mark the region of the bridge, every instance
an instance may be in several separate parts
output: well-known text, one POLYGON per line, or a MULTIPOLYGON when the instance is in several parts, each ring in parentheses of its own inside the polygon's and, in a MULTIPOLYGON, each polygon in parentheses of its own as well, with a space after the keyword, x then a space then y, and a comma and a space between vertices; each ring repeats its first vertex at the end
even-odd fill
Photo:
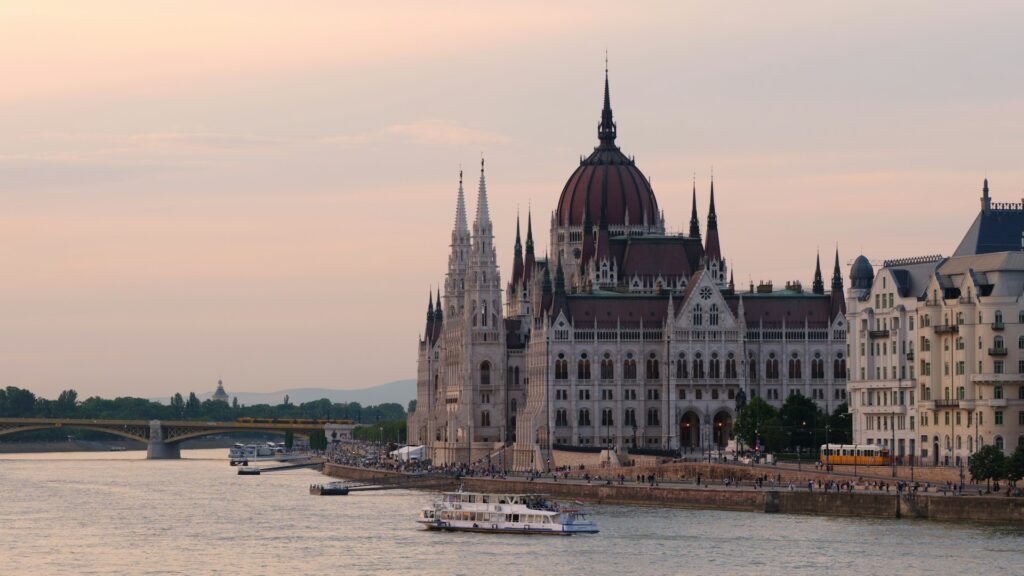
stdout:
POLYGON ((180 442, 204 436, 242 431, 286 433, 291 432, 302 435, 325 428, 323 424, 258 422, 212 422, 190 421, 71 419, 64 418, 0 418, 0 437, 23 432, 56 428, 68 428, 94 430, 112 434, 147 444, 147 459, 180 459, 180 442))

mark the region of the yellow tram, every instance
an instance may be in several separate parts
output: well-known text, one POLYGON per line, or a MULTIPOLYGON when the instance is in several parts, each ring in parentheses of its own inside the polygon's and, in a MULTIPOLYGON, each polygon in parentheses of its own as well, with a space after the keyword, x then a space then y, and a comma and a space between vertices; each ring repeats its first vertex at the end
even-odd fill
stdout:
POLYGON ((860 445, 826 444, 821 446, 820 453, 820 462, 824 464, 841 465, 883 466, 892 464, 892 457, 888 448, 877 445, 860 445))

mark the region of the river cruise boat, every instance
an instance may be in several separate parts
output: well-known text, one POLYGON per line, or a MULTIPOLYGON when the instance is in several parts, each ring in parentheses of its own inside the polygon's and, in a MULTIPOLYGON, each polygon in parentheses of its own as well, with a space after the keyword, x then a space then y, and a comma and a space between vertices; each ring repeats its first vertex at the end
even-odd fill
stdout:
POLYGON ((417 521, 431 530, 466 531, 473 532, 558 535, 589 534, 598 533, 598 527, 578 508, 561 506, 540 494, 490 494, 459 491, 444 493, 433 505, 422 510, 417 521))
POLYGON ((307 453, 289 450, 283 443, 267 442, 263 443, 245 444, 237 443, 229 449, 229 462, 231 466, 246 465, 251 461, 274 461, 281 462, 298 459, 307 458, 307 453))

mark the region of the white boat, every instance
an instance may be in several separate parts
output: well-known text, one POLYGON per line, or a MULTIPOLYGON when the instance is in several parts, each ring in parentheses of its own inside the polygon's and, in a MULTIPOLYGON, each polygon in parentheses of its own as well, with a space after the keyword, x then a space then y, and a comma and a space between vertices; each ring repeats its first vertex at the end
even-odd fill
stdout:
POLYGON ((563 507, 549 500, 542 494, 489 494, 458 491, 445 493, 433 505, 422 510, 417 521, 432 530, 442 530, 499 533, 565 535, 595 533, 599 531, 595 523, 587 519, 585 513, 577 508, 563 507))
POLYGON ((274 461, 283 462, 307 457, 306 453, 289 450, 283 443, 267 442, 255 444, 246 444, 236 443, 229 451, 229 463, 233 466, 241 464, 246 465, 251 461, 274 461))

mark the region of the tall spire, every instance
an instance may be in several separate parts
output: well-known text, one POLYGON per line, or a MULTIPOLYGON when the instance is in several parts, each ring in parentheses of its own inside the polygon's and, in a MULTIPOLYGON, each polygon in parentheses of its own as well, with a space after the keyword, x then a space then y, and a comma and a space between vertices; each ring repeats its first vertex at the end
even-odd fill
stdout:
POLYGON ((528 210, 528 225, 526 243, 526 252, 523 275, 524 282, 529 282, 532 276, 536 263, 532 230, 532 212, 528 210))
POLYGON ((694 178, 692 194, 692 206, 690 224, 689 237, 694 238, 700 238, 700 226, 697 211, 697 204, 696 195, 695 180, 694 178))
POLYGON ((455 222, 455 233, 459 234, 468 235, 468 229, 463 182, 463 172, 460 167, 459 178, 459 184, 455 222))
POLYGON ((824 286, 821 269, 820 260, 820 251, 816 258, 816 266, 812 288, 812 293, 823 295, 824 293, 824 286))
POLYGON ((520 219, 517 213, 516 226, 516 238, 514 248, 513 270, 512 274, 511 283, 513 286, 517 285, 520 280, 523 276, 523 257, 520 230, 520 219))
POLYGON ((988 211, 991 207, 991 199, 989 193, 989 186, 987 176, 983 183, 983 195, 981 201, 983 211, 988 211))
POLYGON ((561 257, 558 258, 555 280, 555 294, 565 294, 565 278, 563 269, 562 264, 561 257))
POLYGON ((486 186, 485 173, 485 166, 483 157, 481 157, 481 163, 477 205, 476 218, 474 224, 474 232, 478 234, 485 232, 479 227, 490 225, 489 209, 486 186))
POLYGON ((838 250, 836 247, 834 268, 832 280, 832 290, 834 291, 843 289, 843 283, 840 266, 838 250))
POLYGON ((443 317, 440 288, 438 288, 437 291, 436 303, 434 315, 435 322, 443 322, 443 317))
POLYGON ((615 147, 615 141, 617 133, 616 125, 614 121, 610 101, 610 95, 607 60, 607 55, 606 53, 605 66, 604 99, 601 117, 601 121, 599 125, 598 135, 602 147, 615 147))
MULTIPOLYGON (((707 238, 705 248, 705 252, 708 263, 715 261, 722 261, 717 223, 717 217, 715 209, 714 194, 713 176, 712 176, 710 192, 707 238)), ((723 277, 718 279, 720 285, 724 280, 724 271, 723 277)))

